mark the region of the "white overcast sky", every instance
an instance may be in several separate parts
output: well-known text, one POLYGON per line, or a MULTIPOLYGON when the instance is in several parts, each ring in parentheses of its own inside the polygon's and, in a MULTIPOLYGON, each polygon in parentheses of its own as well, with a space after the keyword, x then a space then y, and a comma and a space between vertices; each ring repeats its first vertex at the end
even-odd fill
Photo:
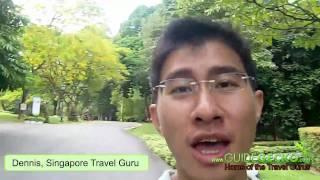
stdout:
MULTIPOLYGON (((105 11, 105 15, 107 19, 107 24, 111 31, 111 35, 115 35, 118 31, 121 23, 125 21, 134 10, 134 9, 140 5, 152 6, 161 3, 161 0, 95 0, 104 10, 105 11)), ((43 16, 45 15, 41 15, 34 10, 34 4, 41 2, 45 2, 49 4, 50 4, 50 0, 13 0, 13 2, 23 7, 23 14, 24 14, 30 17, 31 22, 33 18, 39 18, 39 16, 43 16)), ((75 1, 73 0, 65 0, 65 2, 71 1, 69 2, 75 1)))

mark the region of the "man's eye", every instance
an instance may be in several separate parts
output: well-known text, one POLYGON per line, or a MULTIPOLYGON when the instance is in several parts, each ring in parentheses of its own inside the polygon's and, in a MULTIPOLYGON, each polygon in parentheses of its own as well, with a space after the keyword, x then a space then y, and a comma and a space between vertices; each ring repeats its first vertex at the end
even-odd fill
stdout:
POLYGON ((239 84, 238 83, 234 81, 225 80, 223 81, 216 82, 218 83, 216 84, 215 88, 222 89, 226 89, 239 87, 239 84))
POLYGON ((192 88, 188 86, 181 86, 173 88, 170 92, 170 94, 184 94, 191 93, 192 92, 192 88))

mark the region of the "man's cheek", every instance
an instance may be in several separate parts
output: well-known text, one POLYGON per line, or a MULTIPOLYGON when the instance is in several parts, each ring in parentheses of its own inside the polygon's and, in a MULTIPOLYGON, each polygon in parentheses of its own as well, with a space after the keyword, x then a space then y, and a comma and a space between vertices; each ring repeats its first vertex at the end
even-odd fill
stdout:
POLYGON ((236 135, 235 133, 236 141, 237 141, 236 144, 237 147, 236 147, 238 151, 246 151, 250 148, 253 141, 254 141, 255 135, 255 126, 250 125, 252 124, 248 124, 242 123, 244 124, 237 127, 239 128, 235 131, 233 131, 237 133, 236 135))

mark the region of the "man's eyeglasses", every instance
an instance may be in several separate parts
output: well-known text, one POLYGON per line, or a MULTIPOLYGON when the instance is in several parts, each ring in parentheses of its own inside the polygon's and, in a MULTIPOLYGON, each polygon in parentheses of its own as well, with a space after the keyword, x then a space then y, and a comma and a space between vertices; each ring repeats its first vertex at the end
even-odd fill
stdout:
POLYGON ((216 92, 220 94, 229 94, 237 91, 246 87, 249 81, 255 81, 255 78, 248 75, 244 73, 224 73, 219 75, 214 78, 215 79, 209 80, 195 81, 194 79, 182 78, 169 79, 161 81, 160 84, 154 87, 153 90, 158 90, 165 95, 173 96, 175 97, 192 95, 199 91, 200 87, 200 83, 206 83, 208 88, 212 92, 216 92))

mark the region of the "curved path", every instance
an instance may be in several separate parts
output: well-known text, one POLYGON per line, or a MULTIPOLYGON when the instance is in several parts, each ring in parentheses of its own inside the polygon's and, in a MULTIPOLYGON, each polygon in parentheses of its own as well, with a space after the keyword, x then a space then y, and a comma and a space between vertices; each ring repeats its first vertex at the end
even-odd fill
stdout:
POLYGON ((142 140, 129 134, 125 129, 134 127, 138 125, 137 123, 109 122, 94 122, 67 124, 31 124, 9 123, 0 123, 0 179, 7 180, 128 180, 157 180, 163 171, 169 168, 161 159, 153 154, 145 145, 142 140), (4 154, 109 154, 113 154, 117 153, 122 154, 145 154, 149 156, 149 170, 144 172, 56 172, 4 172, 3 163, 4 154))

